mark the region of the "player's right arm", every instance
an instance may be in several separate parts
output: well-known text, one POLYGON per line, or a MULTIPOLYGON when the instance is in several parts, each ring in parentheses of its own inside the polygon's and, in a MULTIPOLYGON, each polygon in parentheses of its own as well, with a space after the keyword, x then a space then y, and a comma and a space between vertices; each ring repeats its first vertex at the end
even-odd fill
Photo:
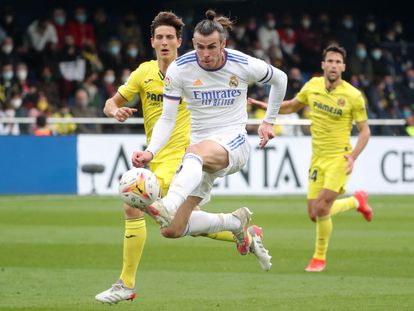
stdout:
POLYGON ((168 98, 164 93, 163 102, 163 108, 162 113, 160 117, 157 121, 153 129, 150 143, 145 151, 139 151, 133 152, 132 161, 133 166, 138 167, 143 167, 149 163, 153 158, 158 151, 168 142, 171 135, 174 129, 176 118, 178 111, 178 107, 181 101, 181 98, 168 98))
POLYGON ((288 114, 296 112, 300 110, 306 106, 306 105, 300 102, 297 98, 293 98, 293 99, 285 101, 283 101, 279 111, 280 114, 288 114))
POLYGON ((137 151, 133 153, 132 164, 137 167, 142 167, 149 163, 162 147, 164 147, 167 143, 174 129, 179 105, 181 103, 182 89, 180 81, 180 73, 174 61, 168 68, 166 74, 164 81, 163 110, 160 117, 157 121, 153 129, 150 142, 146 150, 144 151, 137 151))
POLYGON ((103 110, 106 116, 113 118, 121 122, 123 122, 131 116, 137 111, 137 109, 128 107, 124 107, 124 105, 128 101, 124 98, 117 92, 114 96, 108 99, 105 104, 104 110, 103 110))

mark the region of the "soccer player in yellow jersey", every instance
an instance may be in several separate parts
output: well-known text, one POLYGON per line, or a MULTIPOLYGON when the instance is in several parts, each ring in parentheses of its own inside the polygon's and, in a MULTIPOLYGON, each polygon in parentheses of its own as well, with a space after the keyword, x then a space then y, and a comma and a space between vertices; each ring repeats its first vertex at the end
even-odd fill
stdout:
MULTIPOLYGON (((130 76, 124 85, 120 86, 117 93, 105 102, 104 113, 108 116, 122 122, 133 115, 137 109, 124 106, 138 93, 141 99, 146 137, 149 143, 154 125, 160 116, 162 111, 164 76, 169 65, 176 57, 182 41, 181 37, 184 24, 181 18, 170 12, 160 12, 153 20, 151 26, 151 44, 155 51, 157 59, 142 63, 130 76)), ((146 239, 146 225, 143 212, 124 204, 125 220, 125 227, 123 261, 123 267, 119 280, 109 289, 95 296, 98 301, 109 303, 116 303, 123 300, 129 300, 135 298, 135 277, 146 239)), ((167 192, 170 183, 180 163, 186 147, 189 143, 190 122, 189 113, 186 108, 185 103, 181 103, 177 117, 179 120, 176 125, 171 139, 150 165, 150 169, 157 177, 161 186, 163 195, 167 192)))
MULTIPOLYGON (((312 158, 309 171, 308 202, 308 212, 310 219, 316 223, 316 242, 314 255, 305 271, 310 272, 318 272, 323 271, 326 265, 326 254, 332 230, 332 221, 331 216, 351 209, 355 209, 362 214, 367 221, 371 221, 373 213, 368 203, 366 191, 357 191, 353 196, 342 199, 337 199, 339 195, 344 193, 347 180, 353 169, 354 163, 368 142, 370 134, 365 107, 365 102, 361 92, 342 79, 342 74, 345 70, 346 51, 341 47, 335 44, 330 44, 323 52, 323 59, 321 64, 324 76, 313 78, 306 83, 294 99, 283 102, 279 113, 286 114, 298 111, 308 105, 310 109, 312 144, 312 158), (353 121, 355 121, 358 132, 358 141, 353 149, 350 143, 350 138, 353 121)), ((266 104, 250 99, 250 103, 265 108, 266 104)))

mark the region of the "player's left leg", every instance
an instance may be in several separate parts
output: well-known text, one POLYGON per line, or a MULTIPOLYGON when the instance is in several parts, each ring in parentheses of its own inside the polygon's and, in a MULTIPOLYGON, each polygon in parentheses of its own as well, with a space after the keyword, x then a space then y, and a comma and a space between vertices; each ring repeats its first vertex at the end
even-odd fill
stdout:
MULTIPOLYGON (((220 232, 213 233, 207 234, 201 234, 193 237, 207 237, 211 239, 222 241, 233 242, 234 244, 235 240, 233 234, 231 231, 222 231, 220 232)), ((195 211, 199 211, 201 210, 200 206, 197 205, 193 210, 195 211)))
POLYGON ((313 201, 316 211, 316 236, 315 249, 313 257, 309 264, 305 270, 308 272, 317 272, 321 271, 325 268, 326 262, 326 255, 332 231, 332 221, 331 217, 329 213, 332 205, 338 195, 338 193, 326 189, 322 189, 317 199, 313 201))
POLYGON ((147 235, 146 228, 146 223, 142 211, 134 208, 126 207, 126 214, 128 215, 126 220, 124 240, 123 261, 123 266, 120 278, 128 288, 135 288, 135 283, 136 273, 139 265, 145 244, 147 235))
POLYGON ((315 249, 313 257, 305 271, 310 272, 316 272, 323 271, 326 265, 326 255, 333 227, 330 212, 332 206, 344 185, 343 179, 338 178, 337 170, 339 165, 344 167, 343 174, 346 179, 345 168, 345 160, 339 159, 339 163, 337 158, 324 158, 313 156, 309 173, 308 204, 308 210, 310 218, 316 222, 316 234, 315 249))
POLYGON ((112 287, 96 295, 95 299, 104 303, 115 304, 123 300, 131 300, 135 298, 135 284, 136 274, 141 258, 142 253, 144 248, 147 234, 146 231, 146 225, 143 212, 137 209, 130 207, 124 203, 125 218, 126 216, 125 225, 123 255, 123 262, 122 271, 119 280, 114 283, 112 287))

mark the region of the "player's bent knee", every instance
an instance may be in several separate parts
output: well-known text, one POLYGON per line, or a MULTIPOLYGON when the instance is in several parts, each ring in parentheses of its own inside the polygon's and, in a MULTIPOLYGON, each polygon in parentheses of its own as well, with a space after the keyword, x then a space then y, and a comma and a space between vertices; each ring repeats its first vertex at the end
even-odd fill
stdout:
POLYGON ((182 232, 178 232, 180 231, 170 227, 168 227, 166 228, 161 229, 161 234, 166 238, 180 238, 182 236, 182 232))

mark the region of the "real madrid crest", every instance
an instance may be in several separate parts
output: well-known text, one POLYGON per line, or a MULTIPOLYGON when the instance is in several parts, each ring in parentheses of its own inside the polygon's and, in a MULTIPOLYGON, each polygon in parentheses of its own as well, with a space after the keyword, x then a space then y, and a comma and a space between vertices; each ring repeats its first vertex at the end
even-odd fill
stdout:
POLYGON ((237 77, 234 75, 233 74, 230 78, 229 82, 229 86, 232 87, 237 87, 239 82, 238 81, 237 77))
POLYGON ((346 103, 345 99, 341 98, 339 100, 338 98, 337 105, 340 107, 344 107, 346 103))

